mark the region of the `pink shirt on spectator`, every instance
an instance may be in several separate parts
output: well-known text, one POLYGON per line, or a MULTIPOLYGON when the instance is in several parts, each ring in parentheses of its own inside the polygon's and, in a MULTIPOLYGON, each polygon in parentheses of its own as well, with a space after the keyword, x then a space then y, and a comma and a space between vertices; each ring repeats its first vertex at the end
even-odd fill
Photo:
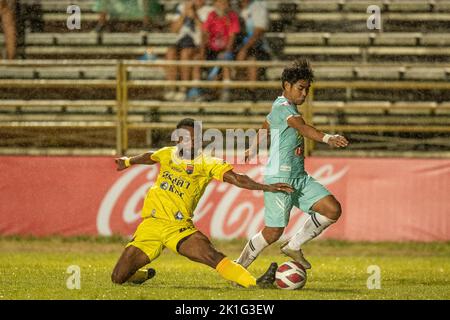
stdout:
POLYGON ((240 25, 238 15, 233 11, 229 11, 227 15, 220 16, 214 11, 209 14, 207 19, 203 25, 203 30, 207 32, 208 34, 207 46, 214 51, 222 51, 226 48, 232 34, 238 33, 240 30, 240 25))

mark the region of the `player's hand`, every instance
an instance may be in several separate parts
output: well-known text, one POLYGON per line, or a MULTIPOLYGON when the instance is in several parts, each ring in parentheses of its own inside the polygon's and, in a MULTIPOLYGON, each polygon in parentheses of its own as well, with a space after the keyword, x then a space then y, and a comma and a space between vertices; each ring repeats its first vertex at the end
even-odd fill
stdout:
POLYGON ((267 185, 267 188, 263 191, 274 192, 282 192, 291 193, 295 191, 293 187, 291 185, 284 183, 277 183, 273 184, 267 185))
POLYGON ((125 159, 126 161, 127 157, 120 157, 122 158, 117 158, 116 157, 115 162, 117 166, 117 171, 121 171, 127 169, 127 167, 125 163, 125 159))
POLYGON ((328 144, 329 145, 332 147, 337 148, 344 147, 348 146, 349 142, 348 141, 345 137, 338 135, 334 135, 329 139, 328 144))

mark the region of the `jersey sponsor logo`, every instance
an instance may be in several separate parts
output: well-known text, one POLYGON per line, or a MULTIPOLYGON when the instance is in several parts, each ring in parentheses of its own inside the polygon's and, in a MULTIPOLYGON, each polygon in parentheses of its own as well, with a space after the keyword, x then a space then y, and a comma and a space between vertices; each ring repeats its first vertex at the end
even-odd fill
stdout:
POLYGON ((162 175, 162 178, 168 179, 173 185, 179 187, 189 189, 191 182, 185 180, 181 177, 173 174, 168 171, 164 171, 162 175))
POLYGON ((183 220, 184 216, 181 211, 177 211, 174 215, 175 219, 178 220, 183 220))
POLYGON ((166 182, 162 182, 160 185, 160 188, 163 190, 167 190, 169 186, 170 185, 166 182))
POLYGON ((286 172, 290 172, 291 170, 291 166, 283 165, 280 166, 280 171, 286 172))
POLYGON ((192 174, 194 170, 194 165, 189 165, 188 163, 186 170, 187 174, 192 174))

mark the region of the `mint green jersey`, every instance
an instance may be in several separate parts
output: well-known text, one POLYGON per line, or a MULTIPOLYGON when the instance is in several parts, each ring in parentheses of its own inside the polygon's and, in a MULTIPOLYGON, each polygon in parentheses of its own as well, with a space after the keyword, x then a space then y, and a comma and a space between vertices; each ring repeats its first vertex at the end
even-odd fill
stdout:
POLYGON ((304 151, 303 153, 304 140, 303 136, 299 134, 297 130, 288 126, 287 120, 291 117, 301 115, 298 111, 296 105, 292 103, 284 97, 280 96, 273 103, 271 112, 266 118, 270 126, 271 143, 268 162, 265 168, 265 175, 272 177, 297 178, 306 174, 304 168, 304 151))

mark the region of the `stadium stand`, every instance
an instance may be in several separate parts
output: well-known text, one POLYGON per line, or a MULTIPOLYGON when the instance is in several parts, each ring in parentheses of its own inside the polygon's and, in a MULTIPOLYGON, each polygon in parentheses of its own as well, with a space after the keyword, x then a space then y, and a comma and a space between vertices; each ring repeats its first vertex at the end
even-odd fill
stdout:
MULTIPOLYGON (((166 86, 179 86, 180 82, 166 83, 162 61, 140 62, 134 61, 150 47, 160 59, 176 38, 169 32, 148 32, 139 30, 140 22, 123 21, 122 32, 94 32, 98 15, 92 11, 94 0, 78 1, 82 12, 82 30, 69 32, 65 26, 69 1, 42 0, 44 32, 37 33, 28 31, 25 36, 25 61, 0 62, 0 135, 7 138, 0 141, 1 153, 24 152, 19 147, 27 148, 28 152, 60 152, 61 147, 71 152, 105 154, 162 145, 167 142, 169 129, 182 117, 191 116, 204 121, 205 127, 230 128, 258 128, 270 109, 271 101, 279 92, 279 77, 285 62, 300 57, 309 58, 313 63, 317 80, 305 116, 323 130, 345 133, 353 142, 348 152, 390 152, 398 150, 411 153, 426 150, 430 156, 450 151, 450 0, 425 1, 357 1, 351 0, 267 1, 271 20, 271 31, 267 34, 275 60, 266 63, 265 79, 256 83, 234 81, 229 85, 233 90, 233 102, 227 103, 212 100, 200 103, 163 101, 162 94, 166 86), (366 11, 369 5, 379 5, 382 10, 383 23, 382 30, 367 30, 366 22, 369 15, 366 11), (245 87, 258 87, 258 101, 249 101, 245 93, 245 87)), ((176 1, 163 1, 167 18, 173 13, 176 1)), ((217 89, 226 84, 204 81, 201 86, 217 89)), ((320 154, 330 154, 317 145, 313 152, 320 154)))

